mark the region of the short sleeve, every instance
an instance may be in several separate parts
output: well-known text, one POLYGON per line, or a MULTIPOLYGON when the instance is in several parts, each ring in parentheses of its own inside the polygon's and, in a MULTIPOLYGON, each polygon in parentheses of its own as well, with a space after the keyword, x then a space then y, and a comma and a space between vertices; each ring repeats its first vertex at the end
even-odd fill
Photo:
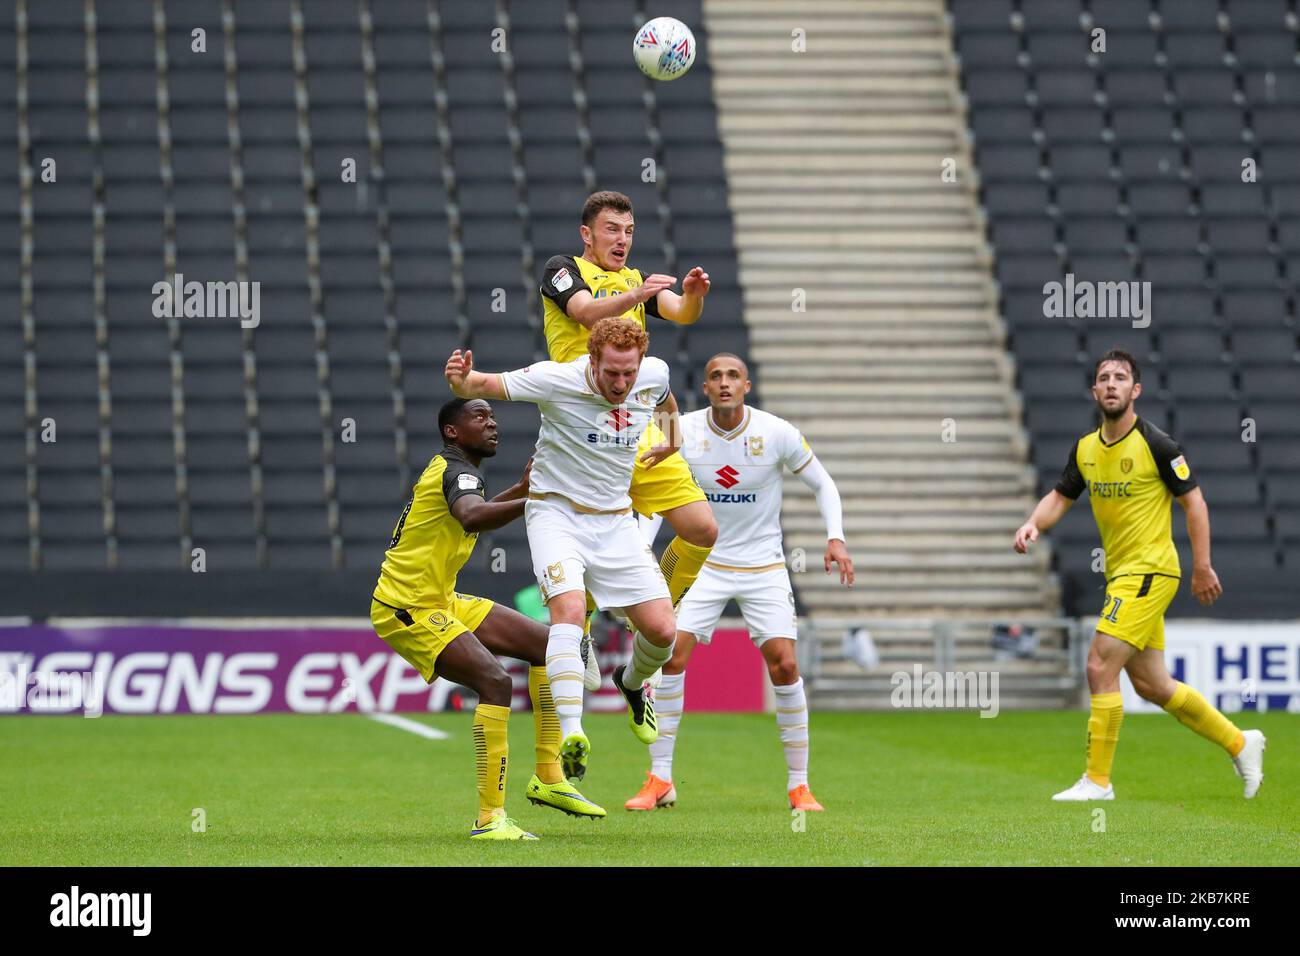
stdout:
POLYGON ((1086 483, 1077 465, 1078 440, 1075 441, 1070 450, 1067 462, 1059 480, 1055 486, 1055 491, 1071 500, 1077 500, 1086 488, 1086 483))
POLYGON ((671 374, 667 364, 660 359, 652 356, 643 360, 643 368, 647 368, 651 371, 652 387, 657 389, 654 404, 657 407, 667 400, 671 392, 671 374))
POLYGON ((561 364, 551 361, 541 361, 517 370, 499 373, 507 401, 544 402, 552 396, 561 364))
POLYGON ((1149 427, 1144 430, 1144 434, 1162 480, 1175 497, 1181 497, 1199 486, 1198 480, 1192 473, 1181 446, 1172 437, 1157 429, 1149 427))
POLYGON ((784 464, 793 472, 797 474, 810 463, 815 456, 809 444, 798 428, 791 424, 787 423, 786 430, 785 451, 783 457, 784 464))
POLYGON ((473 495, 481 498, 485 497, 485 485, 481 474, 469 464, 449 456, 442 477, 442 490, 449 510, 458 499, 469 495, 473 495))
POLYGON ((539 290, 542 295, 552 300, 562 310, 567 311, 567 302, 579 291, 586 291, 590 292, 590 288, 584 280, 573 256, 553 256, 546 263, 539 290))

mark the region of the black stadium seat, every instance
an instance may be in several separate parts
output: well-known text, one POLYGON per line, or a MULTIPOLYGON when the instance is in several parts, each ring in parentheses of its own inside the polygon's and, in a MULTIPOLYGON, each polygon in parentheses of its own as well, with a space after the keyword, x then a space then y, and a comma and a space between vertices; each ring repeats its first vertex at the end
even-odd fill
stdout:
MULTIPOLYGON (((949 0, 951 10, 1001 296, 1040 478, 1053 481, 1081 415, 1074 404, 1087 386, 1096 356, 1114 344, 1128 349, 1142 361, 1144 390, 1137 412, 1181 440, 1206 489, 1215 528, 1217 561, 1265 574, 1300 565, 1300 524, 1291 490, 1300 459, 1300 360, 1295 284, 1300 272, 1300 81, 1293 5, 1280 0, 1105 0, 1014 5, 949 0), (1151 282, 1151 327, 1135 330, 1124 320, 1046 318, 1039 289, 1054 265, 1082 280, 1151 282), (1107 32, 1107 52, 1091 56, 1083 10, 1107 32), (1256 162, 1256 181, 1243 180, 1245 158, 1256 162), (1271 535, 1274 522, 1284 539, 1280 548, 1271 535), (1243 420, 1255 421, 1253 442, 1243 420)), ((1071 545, 1057 549, 1060 571, 1072 582, 1065 593, 1089 594, 1093 575, 1077 549, 1093 539, 1083 527, 1063 532, 1071 545)), ((1186 531, 1178 514, 1173 525, 1182 541, 1186 531)))
MULTIPOLYGON (((357 4, 302 4, 300 23, 285 0, 246 5, 170 0, 159 8, 168 56, 157 59, 153 8, 128 4, 95 20, 101 142, 88 140, 86 30, 81 4, 28 3, 26 19, 6 19, 5 86, 11 130, 17 121, 15 32, 24 30, 31 154, 58 153, 59 187, 32 190, 34 251, 29 266, 36 388, 27 395, 18 231, 0 241, 15 270, 0 282, 0 307, 10 319, 0 336, 0 568, 53 567, 101 573, 115 552, 122 569, 181 568, 186 544, 205 547, 209 569, 357 571, 355 593, 341 594, 334 612, 355 615, 362 608, 401 502, 437 447, 436 413, 449 394, 439 371, 451 349, 472 343, 485 365, 516 367, 546 357, 537 284, 548 256, 579 251, 578 218, 586 195, 598 188, 625 190, 637 203, 636 265, 650 273, 704 263, 714 280, 707 322, 684 343, 690 358, 722 348, 749 355, 717 116, 704 59, 691 82, 651 87, 627 62, 629 30, 644 13, 634 0, 579 4, 595 27, 578 33, 547 3, 371 3, 365 32, 357 4), (247 277, 260 283, 260 325, 243 330, 236 319, 156 318, 150 288, 173 270, 200 282, 247 277), (28 447, 25 399, 59 422, 59 442, 28 447), (504 58, 482 41, 508 12, 511 58, 504 58), (190 56, 190 23, 207 26, 210 55, 190 56), (91 209, 102 199, 105 244, 98 261, 91 209), (658 182, 641 181, 642 160, 651 155, 661 168, 658 182), (226 27, 234 31, 237 72, 227 75, 226 27), (356 160, 356 183, 339 175, 345 159, 356 160), (356 424, 357 441, 342 440, 343 419, 356 424), (28 525, 29 504, 39 515, 39 532, 28 525)), ((497 488, 516 479, 537 434, 536 408, 500 402, 497 412, 511 444, 486 471, 497 488)), ((0 153, 0 202, 16 222, 21 198, 16 141, 0 153)), ((655 348, 677 352, 677 330, 654 323, 655 348)), ((673 13, 703 26, 699 0, 682 0, 673 13)), ((228 612, 231 596, 213 587, 208 612, 228 612)), ((515 589, 532 580, 525 562, 511 562, 515 589)), ((87 601, 114 584, 86 578, 87 601)))

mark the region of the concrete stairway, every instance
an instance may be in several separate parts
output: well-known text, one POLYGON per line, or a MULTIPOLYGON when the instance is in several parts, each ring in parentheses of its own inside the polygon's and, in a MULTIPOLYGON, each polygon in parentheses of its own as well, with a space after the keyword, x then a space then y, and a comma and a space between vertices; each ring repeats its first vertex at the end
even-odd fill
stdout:
MULTIPOLYGON (((809 617, 819 630, 865 618, 1044 617, 1059 612, 1058 588, 1044 547, 1028 559, 1011 551, 1011 535, 1034 502, 1034 479, 991 269, 952 46, 942 0, 705 0, 704 9, 757 385, 765 408, 798 424, 839 485, 859 583, 849 592, 820 570, 825 533, 812 497, 796 479, 788 479, 784 521, 787 549, 804 548, 808 571, 794 578, 809 617), (946 160, 957 181, 943 181, 946 160)), ((872 629, 883 650, 916 646, 913 630, 872 629)), ((834 666, 839 645, 832 635, 820 647, 823 665, 834 666)), ((902 649, 896 664, 930 657, 902 649)), ((836 694, 837 703, 852 703, 850 691, 836 694)))

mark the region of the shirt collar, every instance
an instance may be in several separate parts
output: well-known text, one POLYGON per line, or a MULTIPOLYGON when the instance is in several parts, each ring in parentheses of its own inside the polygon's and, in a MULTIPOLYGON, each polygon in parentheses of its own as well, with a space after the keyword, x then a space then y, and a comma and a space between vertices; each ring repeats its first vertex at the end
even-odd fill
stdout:
POLYGON ((459 447, 445 443, 441 453, 444 458, 453 458, 468 464, 473 468, 472 464, 464 453, 459 447))
POLYGON ((1112 448, 1116 447, 1137 430, 1142 421, 1140 417, 1136 417, 1133 426, 1122 436, 1113 442, 1108 443, 1105 439, 1102 430, 1102 426, 1099 426, 1097 433, 1100 444, 1105 448, 1112 448))

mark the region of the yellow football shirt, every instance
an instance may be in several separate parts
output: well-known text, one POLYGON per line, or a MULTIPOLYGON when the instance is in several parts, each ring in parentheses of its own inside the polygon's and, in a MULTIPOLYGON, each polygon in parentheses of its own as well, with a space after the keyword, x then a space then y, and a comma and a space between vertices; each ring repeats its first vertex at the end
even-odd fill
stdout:
POLYGON ((445 447, 427 465, 395 527, 381 569, 374 597, 383 603, 399 609, 447 607, 453 602, 457 575, 472 553, 478 534, 466 532, 450 510, 455 501, 466 495, 485 496, 485 485, 481 474, 456 447, 445 447))
MULTIPOLYGON (((643 285, 644 277, 639 270, 625 267, 616 271, 608 271, 579 256, 554 256, 547 261, 540 289, 544 306, 544 328, 550 359, 557 362, 569 362, 587 353, 589 330, 567 314, 565 308, 570 298, 580 290, 589 292, 596 298, 622 293, 643 285)), ((631 319, 645 329, 647 315, 661 319, 655 298, 647 301, 622 314, 621 318, 631 319)))
POLYGON ((1126 435, 1109 445, 1102 438, 1100 429, 1080 438, 1073 446, 1065 468, 1054 490, 1073 500, 1087 490, 1103 545, 1107 582, 1122 575, 1157 574, 1180 577, 1180 564, 1171 531, 1171 502, 1199 486, 1179 445, 1169 435, 1140 418, 1126 435))

